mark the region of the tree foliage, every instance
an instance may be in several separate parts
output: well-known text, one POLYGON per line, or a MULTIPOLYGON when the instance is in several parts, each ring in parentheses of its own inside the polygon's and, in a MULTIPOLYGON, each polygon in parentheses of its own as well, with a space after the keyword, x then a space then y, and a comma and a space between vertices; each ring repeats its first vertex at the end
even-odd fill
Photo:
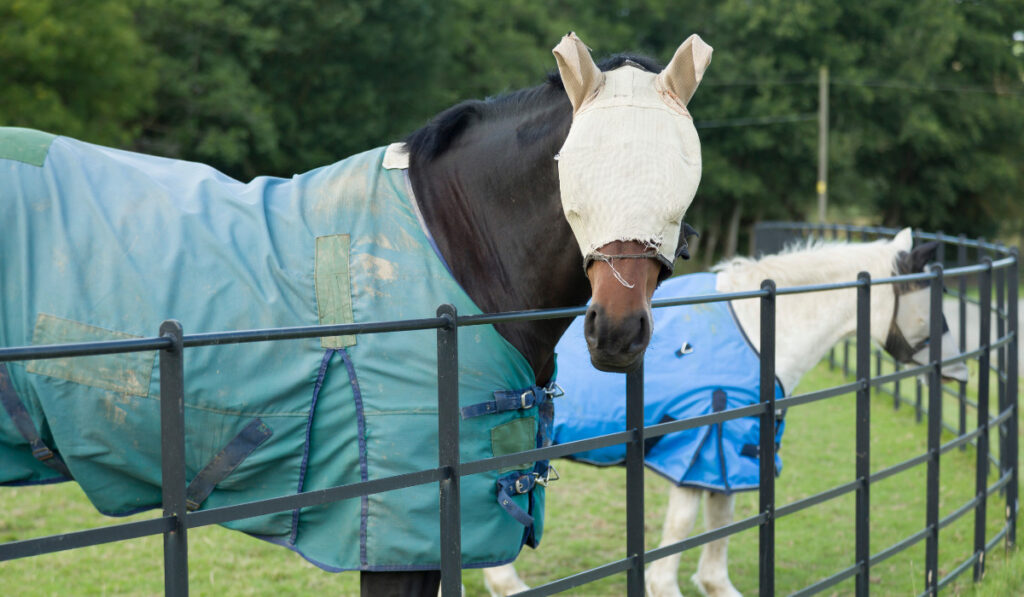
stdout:
POLYGON ((702 185, 690 215, 709 241, 760 219, 814 217, 818 125, 812 116, 818 108, 817 72, 822 65, 830 69, 830 217, 990 236, 1024 225, 1024 18, 1018 0, 980 0, 936 3, 929 0, 862 0, 853 4, 819 0, 725 0, 715 3, 672 0, 525 0, 518 2, 391 0, 290 0, 95 0, 84 4, 41 0, 0 0, 0 124, 30 126, 138 150, 210 163, 243 180, 259 174, 288 175, 329 163, 355 152, 401 138, 447 106, 463 99, 491 96, 538 83, 555 64, 549 50, 567 30, 575 29, 599 57, 622 51, 641 52, 666 62, 684 37, 696 31, 715 47, 714 61, 690 107, 701 131, 705 166, 702 185))
POLYGON ((124 145, 131 142, 138 130, 137 119, 145 110, 155 107, 151 97, 157 78, 144 67, 151 51, 134 26, 131 5, 119 0, 100 0, 84 3, 55 0, 0 0, 0 124, 47 129, 105 144, 124 145))

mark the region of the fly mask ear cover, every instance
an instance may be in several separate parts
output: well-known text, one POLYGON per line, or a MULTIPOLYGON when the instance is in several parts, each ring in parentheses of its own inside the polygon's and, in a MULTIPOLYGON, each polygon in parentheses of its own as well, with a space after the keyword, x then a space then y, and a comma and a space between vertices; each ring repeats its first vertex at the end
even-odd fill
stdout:
POLYGON ((571 32, 553 50, 562 80, 574 110, 573 122, 557 160, 563 209, 583 254, 586 268, 599 248, 613 241, 637 241, 657 251, 657 258, 670 270, 674 259, 682 219, 695 194, 702 169, 699 138, 686 106, 711 59, 712 48, 694 34, 679 47, 669 65, 658 75, 627 65, 602 73, 593 61, 585 44, 571 32))
MULTIPOLYGON (((915 316, 905 313, 901 306, 900 298, 901 294, 908 294, 912 292, 925 292, 929 289, 927 287, 914 290, 902 290, 897 288, 895 292, 895 299, 893 316, 884 347, 896 360, 902 363, 913 363, 915 355, 926 348, 930 341, 930 336, 926 336, 913 345, 907 340, 902 330, 906 326, 902 322, 913 318, 915 316)), ((949 327, 943 314, 942 319, 942 331, 944 335, 949 332, 949 327)))
MULTIPOLYGON (((924 281, 893 284, 894 298, 893 315, 884 347, 896 360, 902 363, 912 363, 914 356, 928 345, 930 337, 926 335, 912 345, 905 337, 903 330, 913 328, 912 322, 922 317, 917 306, 904 301, 902 305, 900 297, 928 291, 929 282, 924 281)), ((937 256, 938 243, 931 242, 920 246, 909 252, 902 251, 898 253, 894 268, 894 275, 905 275, 926 271, 926 264, 937 256)), ((943 333, 950 331, 943 314, 943 333)))

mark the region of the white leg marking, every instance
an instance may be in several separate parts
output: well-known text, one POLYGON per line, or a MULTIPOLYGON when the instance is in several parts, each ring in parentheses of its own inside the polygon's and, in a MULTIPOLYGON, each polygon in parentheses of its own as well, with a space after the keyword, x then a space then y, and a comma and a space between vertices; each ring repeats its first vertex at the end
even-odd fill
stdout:
MULTIPOLYGON (((666 514, 660 546, 668 545, 685 539, 693 529, 703 491, 685 487, 671 487, 668 508, 666 514)), ((681 555, 675 554, 656 561, 651 564, 646 574, 646 590, 648 597, 682 597, 678 584, 678 571, 681 555)))
MULTIPOLYGON (((465 587, 464 585, 460 585, 460 591, 461 597, 466 597, 466 592, 465 587)), ((442 588, 439 587, 438 592, 438 597, 443 597, 442 592, 442 588)))
POLYGON ((503 597, 524 591, 530 588, 518 575, 513 564, 509 563, 504 565, 483 569, 484 579, 485 585, 489 592, 491 597, 503 597))
MULTIPOLYGON (((728 536, 705 545, 700 558, 697 572, 691 579, 702 593, 710 597, 740 597, 740 593, 736 590, 729 579, 727 557, 728 536)), ((705 521, 707 530, 717 529, 733 522, 735 496, 709 491, 705 507, 705 521)))

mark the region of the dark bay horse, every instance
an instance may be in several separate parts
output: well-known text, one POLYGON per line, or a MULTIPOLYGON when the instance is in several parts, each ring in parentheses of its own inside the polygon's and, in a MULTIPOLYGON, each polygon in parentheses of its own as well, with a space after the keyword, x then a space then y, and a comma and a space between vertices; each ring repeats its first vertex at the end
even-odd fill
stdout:
MULTIPOLYGON (((700 172, 699 146, 686 107, 710 59, 710 49, 695 35, 683 43, 669 67, 662 69, 649 57, 618 55, 596 66, 578 39, 572 34, 555 51, 561 70, 544 84, 487 101, 468 101, 450 108, 407 139, 410 161, 409 175, 426 224, 460 284, 484 312, 548 308, 584 304, 593 291, 593 306, 588 313, 587 339, 594 365, 603 370, 626 371, 636 364, 650 338, 649 313, 646 304, 659 280, 670 275, 674 249, 685 255, 686 243, 680 234, 683 213, 694 195, 700 172), (591 184, 590 194, 610 196, 580 198, 598 213, 581 216, 593 220, 611 217, 615 223, 596 222, 609 242, 581 248, 584 259, 569 249, 574 243, 560 184, 559 165, 566 163, 566 142, 574 123, 574 112, 591 117, 579 126, 585 149, 568 174, 591 184), (623 69, 630 74, 664 73, 643 84, 681 112, 665 124, 638 120, 640 99, 631 104, 617 96, 605 108, 591 96, 604 90, 603 72, 623 69), (630 216, 642 221, 639 233, 632 237, 617 226, 630 216), (658 82, 679 70, 677 93, 658 82), (621 128, 632 128, 639 140, 615 137, 621 128), (677 170, 677 177, 668 176, 664 170, 677 170), (627 259, 641 254, 651 259, 627 259)), ((498 325, 499 331, 528 358, 540 382, 553 374, 553 349, 568 323, 562 319, 498 325)))
MULTIPOLYGON (((654 74, 679 69, 677 99, 686 106, 710 61, 710 50, 695 36, 684 42, 667 70, 645 56, 617 55, 596 66, 571 33, 555 51, 561 69, 544 84, 488 101, 468 101, 450 108, 407 139, 412 185, 427 225, 458 281, 484 312, 553 308, 583 304, 594 295, 586 316, 586 338, 594 367, 607 371, 628 371, 640 360, 651 336, 650 299, 659 281, 671 274, 671 262, 652 249, 651 238, 617 239, 597 248, 604 260, 571 251, 573 235, 561 199, 558 163, 576 112, 601 86, 599 73, 625 68, 654 74), (614 259, 646 254, 652 259, 614 259)), ((548 383, 554 373, 554 348, 570 322, 559 318, 495 326, 530 362, 540 386, 548 383)), ((411 594, 424 585, 428 595, 436 588, 440 574, 434 573, 364 573, 363 595, 411 594), (382 584, 367 585, 368 577, 383 575, 382 584)), ((627 146, 626 140, 604 135, 605 146, 593 148, 627 164, 648 160, 664 166, 651 136, 653 152, 627 146)), ((688 258, 686 236, 693 231, 681 221, 682 211, 668 226, 675 229, 674 256, 688 258)), ((623 181, 648 190, 652 182, 633 179, 627 173, 623 181)), ((601 177, 594 169, 608 162, 595 162, 583 176, 601 177)), ((636 125, 635 120, 627 119, 625 126, 636 125)), ((638 197, 649 205, 652 197, 638 197)), ((605 121, 590 126, 610 126, 605 121)), ((649 136, 651 129, 636 132, 649 136)), ((692 198, 692 189, 681 194, 692 198)))
MULTIPOLYGON (((178 316, 191 332, 396 318, 387 298, 418 284, 446 290, 453 301, 486 312, 577 306, 594 296, 586 316, 585 337, 594 366, 607 371, 628 371, 638 364, 651 336, 650 298, 678 255, 686 256, 684 217, 702 173, 699 140, 686 107, 710 61, 711 49, 695 35, 684 41, 664 70, 643 56, 618 56, 597 66, 579 38, 569 33, 554 50, 559 72, 542 85, 485 101, 467 101, 442 113, 398 147, 374 150, 293 178, 238 183, 204 166, 102 148, 34 131, 0 131, 0 219, 13 223, 0 246, 5 256, 0 346, 142 336, 154 320, 178 316), (374 203, 341 183, 385 191, 391 204, 374 203), (405 246, 435 244, 436 254, 409 256, 405 246), (370 222, 373 210, 386 211, 387 225, 370 222), (355 214, 351 222, 332 220, 337 213, 355 214), (79 187, 92 195, 61 198, 79 187), (423 273, 400 268, 425 263, 423 273), (156 261, 141 268, 143 255, 156 261)), ((245 476, 274 477, 258 465, 278 466, 302 492, 386 474, 372 459, 376 450, 391 446, 388 463, 417 458, 429 440, 401 435, 376 422, 387 417, 420 429, 429 404, 411 401, 425 384, 403 376, 412 369, 430 370, 419 349, 384 347, 378 336, 326 338, 265 353, 189 350, 187 422, 221 416, 190 455, 189 471, 198 477, 245 432, 254 437, 251 457, 229 473, 227 494, 208 479, 194 507, 223 505, 228 492, 243 497, 245 476), (326 448, 310 442, 324 440, 359 421, 359 436, 326 448), (299 376, 242 389, 273 369, 299 376), (329 478, 331 461, 346 469, 329 478), (409 393, 387 389, 405 382, 409 393)), ((139 357, 92 367, 70 359, 0 368, 0 392, 9 421, 0 420, 0 451, 12 445, 0 466, 0 484, 76 479, 101 511, 116 514, 155 506, 153 473, 152 422, 130 427, 158 394, 152 359, 139 357), (130 448, 95 449, 77 443, 86 416, 116 430, 89 433, 105 442, 117 435, 130 439, 130 448), (49 442, 53 455, 43 464, 12 450, 49 442), (141 470, 107 461, 106 453, 125 453, 141 470), (83 409, 75 425, 59 419, 60 409, 83 409), (138 496, 107 482, 112 476, 126 482, 138 496)), ((314 531, 304 518, 355 519, 360 542, 341 564, 317 562, 327 569, 362 569, 364 595, 432 593, 440 577, 429 561, 390 560, 411 566, 367 564, 367 542, 390 540, 386 523, 366 522, 367 498, 362 498, 362 528, 357 500, 322 511, 306 509, 238 528, 297 550, 303 539, 321 548, 340 535, 314 531), (271 533, 258 524, 280 522, 271 533)), ((495 375, 544 388, 554 375, 554 347, 570 321, 546 320, 493 326, 524 366, 495 375)), ((530 420, 527 441, 536 440, 537 404, 462 425, 465 437, 530 420)), ((494 504, 496 470, 478 492, 494 504)), ((481 566, 508 561, 507 555, 465 558, 481 566)), ((382 521, 393 504, 370 500, 382 521)), ((409 311, 438 305, 434 295, 409 311)), ((421 511, 430 510, 430 499, 416 497, 421 511)), ((511 545, 518 553, 522 526, 511 545)), ((464 356, 486 361, 489 353, 464 356)))

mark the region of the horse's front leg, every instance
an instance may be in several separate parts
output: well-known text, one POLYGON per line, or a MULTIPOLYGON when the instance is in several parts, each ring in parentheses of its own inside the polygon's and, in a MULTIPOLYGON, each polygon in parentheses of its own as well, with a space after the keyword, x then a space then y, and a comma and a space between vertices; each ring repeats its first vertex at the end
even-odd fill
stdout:
MULTIPOLYGON (((693 529, 699 506, 702 490, 685 487, 671 487, 668 507, 664 523, 662 537, 660 546, 665 546, 685 539, 693 529)), ((681 597, 678 582, 678 571, 681 555, 677 553, 658 560, 651 564, 646 575, 646 589, 649 597, 681 597)))
POLYGON ((530 588, 518 575, 512 563, 483 569, 485 585, 492 597, 503 597, 528 590, 530 588))
MULTIPOLYGON (((728 536, 706 544, 700 558, 697 572, 691 579, 704 594, 710 597, 737 597, 741 595, 732 584, 728 575, 727 552, 728 536)), ((705 521, 708 532, 731 523, 734 515, 734 496, 710 491, 705 504, 705 521)))

